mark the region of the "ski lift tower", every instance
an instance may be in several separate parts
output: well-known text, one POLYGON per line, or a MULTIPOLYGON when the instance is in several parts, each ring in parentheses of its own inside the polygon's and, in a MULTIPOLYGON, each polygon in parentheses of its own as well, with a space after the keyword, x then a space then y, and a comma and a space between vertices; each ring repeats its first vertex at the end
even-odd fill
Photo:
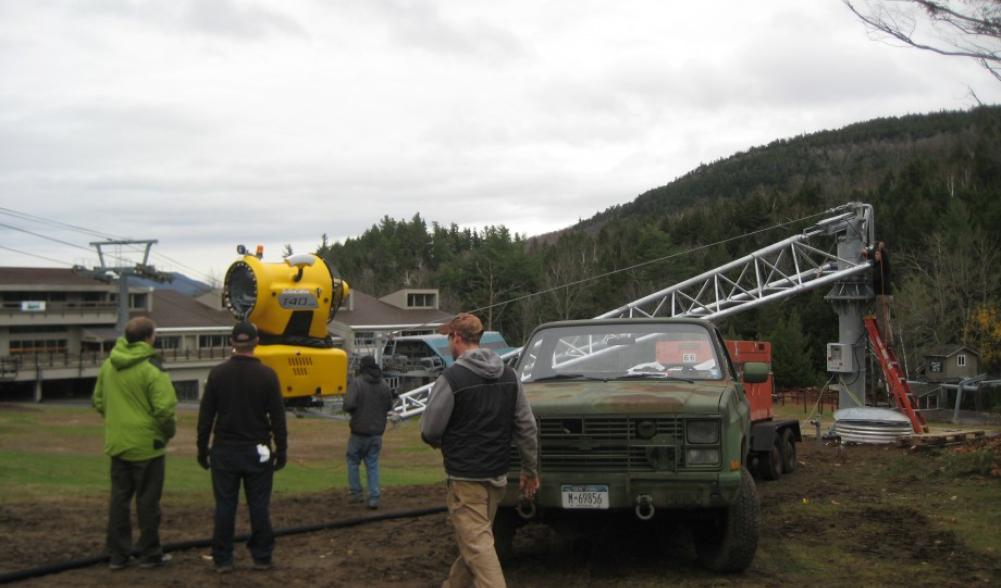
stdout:
POLYGON ((144 277, 161 282, 168 282, 172 280, 170 276, 156 270, 156 268, 148 263, 151 248, 158 240, 108 240, 90 243, 97 251, 101 266, 90 272, 95 278, 108 281, 112 272, 117 276, 119 287, 116 332, 122 337, 129 318, 129 293, 128 276, 144 277), (121 265, 114 266, 108 265, 104 248, 113 246, 118 247, 136 245, 144 246, 142 254, 142 261, 132 265, 125 265, 123 259, 115 257, 121 265))
MULTIPOLYGON (((866 365, 866 333, 863 326, 863 318, 866 308, 874 296, 869 279, 870 272, 848 274, 835 283, 824 299, 832 304, 839 318, 839 343, 828 344, 827 355, 828 371, 838 375, 839 407, 846 408, 865 406, 866 365)), ((841 225, 832 228, 837 237, 837 253, 839 269, 862 266, 872 262, 865 255, 866 248, 874 244, 874 218, 872 205, 857 203, 857 214, 846 217, 836 217, 830 220, 841 225)))

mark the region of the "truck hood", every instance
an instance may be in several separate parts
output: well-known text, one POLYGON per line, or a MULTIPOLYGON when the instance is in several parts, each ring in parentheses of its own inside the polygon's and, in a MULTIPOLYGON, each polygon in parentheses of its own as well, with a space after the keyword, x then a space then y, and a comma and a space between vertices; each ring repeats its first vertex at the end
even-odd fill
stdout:
POLYGON ((634 381, 577 381, 526 383, 523 388, 536 416, 543 417, 568 415, 607 414, 656 414, 673 413, 696 414, 718 414, 721 396, 734 385, 731 380, 695 381, 695 383, 648 380, 634 381))

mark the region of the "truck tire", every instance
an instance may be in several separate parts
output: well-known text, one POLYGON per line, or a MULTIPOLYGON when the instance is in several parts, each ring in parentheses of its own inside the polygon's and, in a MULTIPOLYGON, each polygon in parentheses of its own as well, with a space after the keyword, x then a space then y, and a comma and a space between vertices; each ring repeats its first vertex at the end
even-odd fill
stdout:
POLYGON ((499 508, 495 516, 492 528, 495 548, 498 558, 502 563, 510 559, 513 553, 513 539, 518 526, 518 516, 513 508, 499 508))
POLYGON ((785 429, 782 433, 781 438, 782 468, 784 473, 790 473, 794 471, 798 465, 797 460, 796 448, 794 435, 792 429, 785 429))
POLYGON ((758 462, 758 472, 762 479, 772 481, 776 480, 783 474, 783 456, 781 448, 782 439, 777 435, 770 451, 759 453, 758 462))
POLYGON ((760 528, 760 502, 753 479, 749 471, 742 468, 740 488, 734 502, 713 520, 697 524, 694 533, 696 552, 700 563, 710 570, 721 573, 734 573, 744 571, 752 563, 758 543, 760 528))

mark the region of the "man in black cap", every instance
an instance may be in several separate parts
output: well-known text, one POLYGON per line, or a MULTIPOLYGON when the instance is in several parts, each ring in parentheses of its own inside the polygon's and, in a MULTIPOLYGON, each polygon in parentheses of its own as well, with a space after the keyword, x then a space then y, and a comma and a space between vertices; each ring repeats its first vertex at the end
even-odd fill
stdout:
POLYGON ((361 358, 359 373, 350 383, 344 402, 344 411, 351 414, 350 425, 350 435, 346 454, 348 470, 348 479, 352 502, 359 502, 363 500, 359 471, 360 463, 364 460, 367 474, 368 497, 367 508, 378 509, 380 497, 379 468, 378 460, 382 444, 382 436, 386 428, 387 414, 392 408, 395 396, 383 380, 381 370, 372 356, 366 355, 361 358))
POLYGON ((257 329, 251 323, 241 322, 232 329, 233 356, 211 370, 201 402, 197 430, 198 463, 205 469, 211 468, 215 504, 214 528, 212 551, 216 572, 225 573, 233 570, 233 543, 235 519, 241 482, 244 486, 252 530, 247 546, 252 556, 255 570, 271 569, 274 538, 269 515, 269 506, 274 472, 286 465, 287 435, 284 407, 277 374, 252 355, 258 341, 257 329), (209 450, 210 433, 212 437, 211 454, 209 450))

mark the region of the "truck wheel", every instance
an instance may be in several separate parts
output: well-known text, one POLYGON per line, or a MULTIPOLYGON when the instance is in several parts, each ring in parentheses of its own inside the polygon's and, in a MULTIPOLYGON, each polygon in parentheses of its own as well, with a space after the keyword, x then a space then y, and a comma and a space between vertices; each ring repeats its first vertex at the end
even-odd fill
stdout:
POLYGON ((791 473, 797 468, 797 458, 795 441, 792 429, 785 429, 782 434, 781 440, 782 452, 782 464, 784 473, 791 473))
POLYGON ((518 516, 513 508, 499 508, 495 516, 493 523, 493 535, 496 552, 499 560, 503 562, 510 559, 513 553, 513 539, 518 526, 518 516))
POLYGON ((700 564, 713 571, 723 573, 734 573, 744 571, 752 562, 756 551, 760 528, 760 503, 754 482, 748 470, 743 469, 741 473, 741 484, 737 495, 733 503, 719 514, 715 520, 697 524, 694 533, 696 550, 700 564))
POLYGON ((771 481, 776 480, 783 474, 783 457, 781 447, 781 436, 776 438, 769 452, 759 454, 758 465, 758 470, 759 474, 763 479, 771 481))

